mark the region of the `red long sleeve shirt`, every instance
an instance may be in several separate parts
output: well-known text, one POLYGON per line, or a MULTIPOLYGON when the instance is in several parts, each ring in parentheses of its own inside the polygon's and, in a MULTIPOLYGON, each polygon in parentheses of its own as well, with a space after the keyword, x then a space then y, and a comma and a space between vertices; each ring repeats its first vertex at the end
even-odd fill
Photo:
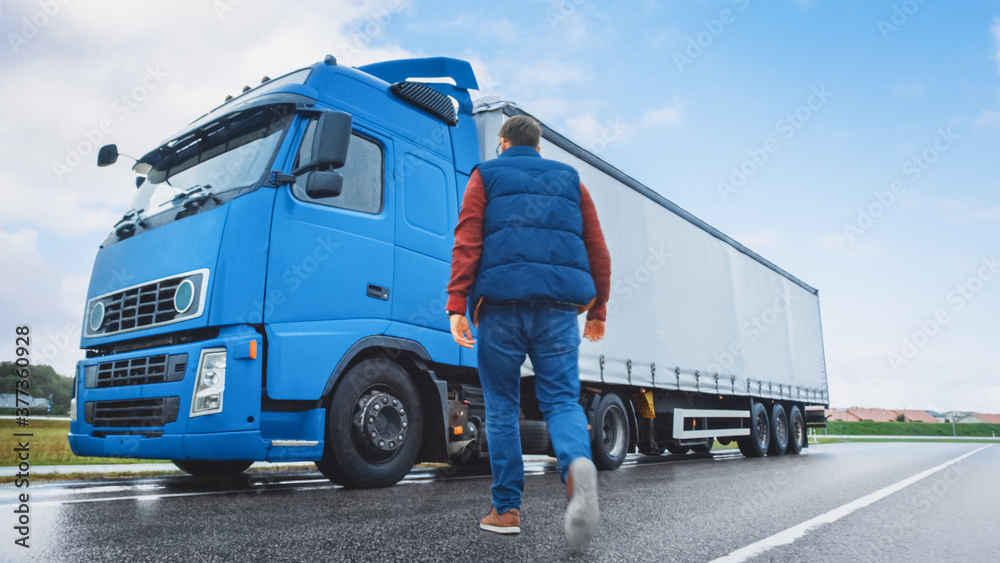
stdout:
MULTIPOLYGON (((486 205, 485 189, 479 171, 475 170, 470 177, 465 193, 455 233, 451 278, 447 289, 449 298, 446 309, 451 312, 464 314, 468 306, 467 300, 478 271, 482 253, 484 220, 486 205)), ((610 257, 592 199, 582 182, 580 206, 583 220, 583 238, 587 252, 590 269, 596 289, 596 299, 587 312, 587 319, 604 321, 606 317, 606 307, 610 292, 610 257)))

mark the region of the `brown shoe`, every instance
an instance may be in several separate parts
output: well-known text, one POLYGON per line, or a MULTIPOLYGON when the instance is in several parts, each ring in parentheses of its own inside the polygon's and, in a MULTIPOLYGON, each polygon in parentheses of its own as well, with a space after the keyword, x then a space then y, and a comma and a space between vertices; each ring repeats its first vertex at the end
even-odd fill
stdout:
POLYGON ((510 509, 503 514, 498 514, 494 506, 488 515, 484 517, 480 520, 480 528, 484 530, 500 534, 519 534, 521 530, 520 527, 520 514, 518 509, 510 509))

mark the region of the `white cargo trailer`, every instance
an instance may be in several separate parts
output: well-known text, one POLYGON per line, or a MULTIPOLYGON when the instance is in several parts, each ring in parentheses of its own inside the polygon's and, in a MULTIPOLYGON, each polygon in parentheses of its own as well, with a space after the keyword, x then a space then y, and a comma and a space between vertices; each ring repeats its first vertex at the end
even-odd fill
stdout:
MULTIPOLYGON (((737 438, 744 453, 753 456, 799 451, 806 446, 807 406, 829 405, 818 291, 543 124, 542 156, 574 166, 593 197, 612 260, 612 286, 605 340, 595 343, 584 341, 580 349, 580 378, 593 394, 585 404, 593 421, 595 460, 608 469, 618 466, 632 445, 644 453, 707 451, 714 437, 725 443, 737 438)), ((475 114, 483 161, 493 157, 499 129, 506 118, 527 113, 511 102, 486 98, 477 103, 475 114)), ((525 364, 523 376, 532 376, 530 361, 525 364)), ((531 399, 531 387, 526 385, 527 402, 531 399)))

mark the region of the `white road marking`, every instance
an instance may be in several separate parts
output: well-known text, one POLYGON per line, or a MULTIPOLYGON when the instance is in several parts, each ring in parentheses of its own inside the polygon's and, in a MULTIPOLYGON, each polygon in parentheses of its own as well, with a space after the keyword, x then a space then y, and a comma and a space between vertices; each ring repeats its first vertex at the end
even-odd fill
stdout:
POLYGON ((808 532, 823 525, 834 522, 852 513, 923 479, 991 446, 991 444, 979 448, 947 462, 877 491, 795 526, 733 552, 723 557, 715 559, 710 563, 740 563, 748 560, 776 547, 790 544, 802 537, 808 532))

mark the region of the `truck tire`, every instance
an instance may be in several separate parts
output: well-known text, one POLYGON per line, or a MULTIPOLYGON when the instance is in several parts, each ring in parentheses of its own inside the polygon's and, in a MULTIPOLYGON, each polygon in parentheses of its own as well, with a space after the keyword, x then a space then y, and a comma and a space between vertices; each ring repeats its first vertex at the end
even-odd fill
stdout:
POLYGON ((544 421, 521 419, 519 422, 519 433, 521 444, 522 452, 527 455, 548 455, 552 450, 550 436, 548 432, 547 425, 544 421))
POLYGON ((799 454, 805 445, 807 438, 806 425, 801 411, 798 406, 794 405, 790 409, 788 417, 789 423, 789 437, 787 454, 799 454))
POLYGON ((344 374, 328 406, 326 437, 323 458, 315 464, 325 476, 334 482, 348 488, 372 488, 393 486, 410 471, 418 455, 423 428, 423 413, 417 390, 407 372, 397 364, 385 358, 372 358, 358 363, 344 374))
POLYGON ((598 469, 605 470, 614 470, 621 466, 626 456, 629 442, 629 426, 625 406, 617 394, 608 392, 604 394, 601 398, 596 409, 594 419, 591 423, 593 430, 592 448, 593 460, 598 469))
POLYGON ((766 408, 761 403, 754 401, 750 410, 751 414, 750 421, 750 434, 737 439, 738 446, 742 454, 747 457, 762 457, 767 453, 770 443, 770 423, 766 408))
POLYGON ((666 445, 666 450, 670 453, 676 455, 682 455, 686 454, 690 451, 690 447, 672 444, 666 445))
POLYGON ((187 473, 194 476, 209 477, 226 477, 238 475, 251 466, 253 462, 248 460, 171 460, 178 468, 187 473))
POLYGON ((768 449, 768 454, 774 456, 779 456, 784 455, 787 450, 789 439, 789 430, 788 421, 782 404, 775 403, 772 408, 771 419, 771 436, 770 445, 768 449))

